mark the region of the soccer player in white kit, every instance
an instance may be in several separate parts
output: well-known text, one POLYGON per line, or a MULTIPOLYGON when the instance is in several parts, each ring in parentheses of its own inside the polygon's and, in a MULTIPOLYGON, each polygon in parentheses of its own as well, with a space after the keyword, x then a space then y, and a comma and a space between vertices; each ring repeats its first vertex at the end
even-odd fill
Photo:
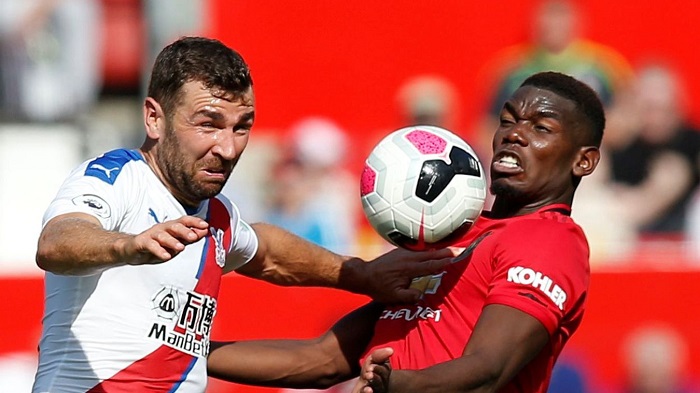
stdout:
POLYGON ((420 291, 408 289, 410 278, 435 272, 450 261, 451 250, 415 253, 394 250, 369 262, 332 253, 271 225, 259 224, 250 225, 241 220, 238 210, 227 198, 219 194, 247 144, 254 117, 255 101, 249 69, 239 54, 216 40, 187 36, 166 47, 156 59, 144 105, 145 141, 140 150, 117 149, 85 162, 69 175, 45 213, 37 254, 37 263, 45 272, 45 311, 34 392, 202 392, 206 390, 209 341, 222 274, 232 271, 281 285, 328 286, 366 294, 382 301, 414 301, 420 296, 420 291))

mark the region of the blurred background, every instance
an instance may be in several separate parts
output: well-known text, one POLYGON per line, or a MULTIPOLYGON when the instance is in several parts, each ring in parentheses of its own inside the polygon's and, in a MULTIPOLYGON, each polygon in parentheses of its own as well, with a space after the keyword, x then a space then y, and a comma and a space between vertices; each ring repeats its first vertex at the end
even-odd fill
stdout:
MULTIPOLYGON (((364 159, 377 142, 390 131, 410 124, 435 124, 451 129, 469 142, 486 163, 497 109, 516 85, 532 72, 553 68, 577 76, 597 90, 606 105, 608 121, 601 165, 594 176, 583 181, 574 204, 574 218, 584 227, 591 245, 592 281, 586 317, 558 363, 550 392, 700 392, 700 299, 694 290, 700 281, 700 80, 696 30, 700 22, 700 5, 695 0, 623 2, 601 0, 466 2, 331 0, 319 1, 179 0, 1 0, 0 5, 0 286, 7 297, 0 316, 0 392, 28 392, 36 364, 36 347, 41 325, 43 288, 42 273, 33 263, 42 214, 68 172, 81 161, 115 147, 139 147, 143 139, 141 105, 151 63, 160 48, 183 34, 216 37, 239 51, 251 65, 257 98, 257 117, 249 146, 224 192, 238 204, 245 220, 274 222, 335 251, 373 257, 388 247, 370 228, 361 212, 358 183, 364 159)), ((368 299, 332 290, 280 288, 232 275, 225 277, 213 334, 215 338, 311 337, 324 331, 333 321, 368 299)), ((209 392, 272 392, 279 391, 212 382, 209 392)))

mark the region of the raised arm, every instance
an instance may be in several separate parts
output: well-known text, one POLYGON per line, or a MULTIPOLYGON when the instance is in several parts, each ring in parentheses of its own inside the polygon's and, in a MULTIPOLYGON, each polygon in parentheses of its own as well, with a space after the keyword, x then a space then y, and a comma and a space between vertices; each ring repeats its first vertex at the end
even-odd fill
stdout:
POLYGON ((128 234, 104 230, 97 218, 85 213, 69 213, 52 218, 44 227, 39 238, 36 260, 38 266, 46 271, 63 275, 84 275, 93 274, 113 266, 160 263, 170 260, 182 251, 186 245, 196 242, 207 234, 208 225, 204 220, 190 216, 186 216, 156 225, 137 235, 128 234))
POLYGON ((259 247, 256 256, 249 262, 236 270, 236 272, 280 285, 317 286, 338 288, 361 294, 369 295, 377 301, 390 303, 399 302, 415 302, 421 295, 421 291, 408 288, 412 278, 437 272, 450 262, 455 253, 449 249, 421 252, 414 252, 398 249, 393 250, 369 262, 356 257, 341 256, 305 240, 282 229, 268 224, 254 224, 253 227, 259 239, 259 247))
POLYGON ((371 303, 345 316, 321 337, 307 340, 269 340, 226 342, 212 342, 208 362, 209 375, 227 381, 253 385, 295 388, 326 388, 355 376, 359 374, 359 358, 371 339, 374 329, 374 325, 383 307, 375 303, 371 303))
POLYGON ((418 392, 423 393, 478 392, 494 392, 505 385, 547 345, 549 336, 544 326, 535 318, 517 309, 502 305, 488 305, 484 310, 479 320, 463 354, 460 358, 417 371, 390 370, 390 350, 383 347, 369 354, 375 358, 364 362, 360 379, 352 392, 371 393, 396 392, 409 393, 418 392), (385 363, 388 357, 389 364, 385 363))

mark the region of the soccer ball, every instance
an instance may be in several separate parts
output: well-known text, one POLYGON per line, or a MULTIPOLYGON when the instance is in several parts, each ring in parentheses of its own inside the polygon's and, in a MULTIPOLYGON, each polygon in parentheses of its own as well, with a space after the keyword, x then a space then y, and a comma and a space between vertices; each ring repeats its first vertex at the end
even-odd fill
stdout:
POLYGON ((486 196, 486 179, 481 163, 468 143, 448 130, 433 126, 411 126, 392 132, 376 145, 366 160, 360 183, 362 206, 367 219, 376 232, 393 245, 415 251, 445 247, 458 239, 467 232, 483 209, 486 196))

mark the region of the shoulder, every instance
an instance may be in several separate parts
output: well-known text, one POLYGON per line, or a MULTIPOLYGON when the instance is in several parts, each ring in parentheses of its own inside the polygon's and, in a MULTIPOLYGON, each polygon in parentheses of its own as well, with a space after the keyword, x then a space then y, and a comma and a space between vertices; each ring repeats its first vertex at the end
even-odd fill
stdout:
POLYGON ((488 59, 482 70, 483 77, 485 77, 491 86, 504 83, 512 74, 521 68, 532 56, 536 49, 530 43, 523 43, 507 47, 497 52, 492 58, 488 59))
POLYGON ((218 226, 222 226, 231 227, 234 233, 238 234, 242 231, 252 231, 252 226, 241 217, 240 211, 236 204, 227 197, 221 194, 220 194, 210 199, 208 203, 207 220, 211 223, 218 223, 218 226))
MULTIPOLYGON (((501 235, 496 239, 497 243, 493 258, 494 278, 506 287, 515 288, 519 291, 529 290, 535 296, 540 296, 545 304, 556 305, 556 310, 574 310, 579 303, 578 299, 585 295, 588 287, 590 274, 588 245, 582 230, 569 216, 555 211, 547 211, 515 219, 501 231, 501 235)), ((546 326, 550 326, 550 332, 556 325, 552 321, 545 323, 547 319, 542 317, 546 326)), ((500 297, 500 301, 507 301, 500 297)))
POLYGON ((634 76, 634 69, 630 62, 619 52, 611 47, 605 45, 594 41, 582 39, 572 44, 577 54, 590 59, 594 59, 598 66, 602 67, 615 78, 628 82, 634 76))
POLYGON ((512 237, 529 240, 536 239, 543 241, 552 240, 551 238, 555 237, 559 240, 569 238, 586 238, 582 230, 567 213, 555 209, 540 212, 533 214, 521 218, 517 217, 511 220, 503 229, 503 236, 512 237))
POLYGON ((540 213, 532 214, 526 217, 514 218, 499 233, 496 240, 496 253, 502 257, 504 262, 514 259, 519 260, 525 259, 542 263, 553 261, 557 263, 562 263, 566 261, 583 266, 587 265, 589 256, 589 246, 585 234, 579 225, 575 223, 571 217, 556 211, 545 211, 540 213))
POLYGON ((108 152, 91 160, 85 166, 84 176, 96 178, 108 184, 113 185, 124 169, 129 163, 136 162, 144 162, 143 158, 139 152, 135 150, 117 149, 108 152))
POLYGON ((239 211, 236 205, 227 197, 221 194, 209 199, 209 211, 214 214, 218 214, 225 213, 232 221, 236 221, 240 218, 239 215, 239 211))
MULTIPOLYGON (((597 56, 606 58, 612 61, 618 61, 626 65, 630 64, 624 56, 620 52, 609 46, 589 39, 580 39, 572 44, 578 51, 588 53, 597 56)), ((628 67, 632 68, 631 65, 628 67)))

